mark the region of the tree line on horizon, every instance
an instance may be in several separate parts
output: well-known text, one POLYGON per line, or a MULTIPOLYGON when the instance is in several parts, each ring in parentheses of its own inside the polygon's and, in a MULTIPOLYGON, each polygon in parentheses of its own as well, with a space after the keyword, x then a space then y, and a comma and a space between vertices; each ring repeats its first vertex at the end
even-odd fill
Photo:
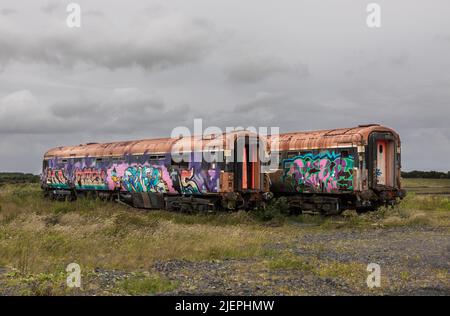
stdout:
POLYGON ((10 172, 0 172, 0 186, 3 184, 25 183, 39 183, 40 177, 36 175, 30 173, 10 172))
POLYGON ((421 178, 440 179, 450 179, 450 171, 446 172, 448 173, 436 171, 422 171, 415 170, 411 171, 402 171, 400 175, 404 178, 421 178))

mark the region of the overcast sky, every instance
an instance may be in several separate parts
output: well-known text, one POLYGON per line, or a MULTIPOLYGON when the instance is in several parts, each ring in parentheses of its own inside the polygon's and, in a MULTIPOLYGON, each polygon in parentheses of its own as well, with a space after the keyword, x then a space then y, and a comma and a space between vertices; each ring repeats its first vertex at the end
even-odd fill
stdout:
POLYGON ((167 136, 178 125, 192 127, 194 118, 204 118, 204 125, 231 126, 279 126, 282 132, 355 126, 364 123, 380 123, 396 129, 403 139, 403 169, 450 170, 450 0, 375 0, 381 7, 381 28, 368 28, 366 24, 366 5, 373 1, 353 0, 246 0, 80 1, 82 12, 81 28, 68 28, 66 6, 72 1, 2 0, 0 4, 0 171, 22 171, 39 173, 43 153, 51 147, 83 143, 167 136))

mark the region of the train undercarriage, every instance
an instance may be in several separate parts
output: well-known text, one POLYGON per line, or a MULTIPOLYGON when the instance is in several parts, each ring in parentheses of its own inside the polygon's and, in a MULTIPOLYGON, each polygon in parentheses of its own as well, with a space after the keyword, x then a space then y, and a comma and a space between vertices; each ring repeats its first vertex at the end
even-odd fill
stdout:
POLYGON ((249 210, 262 209, 274 199, 284 197, 292 214, 299 214, 304 213, 308 214, 337 215, 348 209, 353 209, 360 213, 373 211, 382 206, 392 206, 398 203, 399 199, 403 198, 405 194, 403 190, 367 190, 362 192, 343 194, 292 193, 288 194, 273 194, 269 192, 230 192, 219 194, 188 195, 166 194, 146 192, 101 191, 81 190, 51 189, 44 192, 51 199, 61 201, 73 201, 79 197, 94 198, 113 201, 133 207, 145 209, 162 209, 187 213, 202 212, 249 210))

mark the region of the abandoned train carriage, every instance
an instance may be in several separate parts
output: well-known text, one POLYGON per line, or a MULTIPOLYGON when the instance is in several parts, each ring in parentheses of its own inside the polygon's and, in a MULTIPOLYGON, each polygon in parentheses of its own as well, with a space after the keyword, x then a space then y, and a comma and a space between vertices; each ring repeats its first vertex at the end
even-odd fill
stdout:
POLYGON ((370 210, 382 205, 393 204, 405 195, 400 182, 400 138, 394 130, 374 124, 350 128, 281 134, 277 137, 263 137, 244 131, 200 138, 188 137, 175 139, 169 138, 97 144, 93 143, 70 147, 59 147, 48 151, 43 159, 42 188, 53 198, 67 197, 74 198, 78 195, 93 193, 101 197, 116 197, 120 200, 137 207, 152 208, 165 208, 171 210, 201 210, 251 208, 259 205, 273 195, 286 197, 291 207, 298 210, 335 214, 349 208, 360 210, 370 210), (174 146, 184 149, 192 162, 175 162, 171 154, 174 146), (213 153, 221 158, 215 162, 193 159, 197 151, 213 153), (278 164, 262 163, 259 159, 260 155, 278 157, 278 164), (278 147, 269 146, 274 141, 278 141, 278 147), (279 148, 271 153, 270 148, 279 148))
POLYGON ((69 147, 59 147, 49 150, 44 157, 41 185, 50 197, 59 199, 68 197, 72 199, 79 195, 93 194, 106 198, 115 198, 137 207, 177 210, 212 210, 223 207, 227 209, 248 208, 256 205, 263 200, 263 193, 268 191, 268 182, 264 180, 258 160, 250 162, 248 158, 251 153, 259 154, 257 136, 243 131, 226 134, 201 137, 165 138, 100 144, 92 143, 69 147), (190 162, 175 162, 171 154, 174 146, 181 152, 190 156, 190 162), (215 159, 207 159, 214 162, 207 162, 202 158, 195 160, 196 151, 201 152, 209 151, 210 155, 217 155, 215 159), (227 155, 234 155, 233 162, 228 162, 227 155), (238 141, 243 145, 237 146, 238 141))
POLYGON ((404 196, 404 192, 401 188, 400 174, 401 162, 401 149, 399 135, 392 129, 375 124, 370 124, 349 128, 281 134, 279 138, 279 155, 280 167, 270 174, 271 185, 270 190, 277 196, 286 196, 291 206, 303 210, 320 211, 324 213, 338 213, 347 208, 355 208, 361 211, 375 209, 381 205, 391 205, 404 196))

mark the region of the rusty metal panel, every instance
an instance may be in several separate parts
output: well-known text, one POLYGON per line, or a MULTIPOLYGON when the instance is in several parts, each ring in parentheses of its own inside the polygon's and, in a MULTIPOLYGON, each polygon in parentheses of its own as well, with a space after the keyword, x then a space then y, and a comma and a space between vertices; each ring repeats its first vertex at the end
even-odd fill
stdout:
POLYGON ((233 173, 229 172, 221 172, 220 177, 220 192, 233 192, 234 190, 234 186, 233 181, 234 183, 233 173))
POLYGON ((246 136, 257 137, 256 134, 246 131, 231 132, 233 133, 207 136, 209 137, 196 136, 176 138, 164 138, 114 142, 108 143, 93 143, 81 144, 77 146, 72 146, 58 147, 51 149, 44 154, 44 159, 48 159, 56 157, 63 158, 86 157, 113 157, 131 154, 136 155, 141 155, 147 153, 170 153, 174 145, 178 149, 184 149, 181 151, 190 152, 196 150, 204 151, 216 148, 224 150, 230 149, 234 146, 234 142, 237 138, 246 136))
POLYGON ((392 129, 375 124, 370 124, 368 125, 361 125, 357 127, 336 129, 288 133, 280 134, 279 139, 279 151, 312 149, 348 147, 353 147, 367 145, 369 134, 376 131, 385 132, 391 132, 397 140, 399 142, 398 134, 392 129))
MULTIPOLYGON (((210 150, 213 148, 223 148, 223 150, 230 150, 234 145, 234 141, 240 137, 257 137, 257 134, 247 131, 239 131, 226 134, 214 135, 206 138, 199 136, 184 137, 180 138, 164 138, 114 142, 101 144, 93 143, 81 144, 77 146, 56 147, 50 150, 45 154, 44 159, 58 157, 62 158, 85 157, 109 157, 122 156, 128 154, 161 153, 166 153, 171 152, 173 146, 176 145, 186 151, 191 151, 197 148, 201 150, 210 150), (201 141, 201 145, 195 143, 201 141)), ((376 131, 386 131, 391 132, 400 144, 398 134, 392 129, 378 125, 374 124, 370 125, 361 125, 357 127, 326 130, 286 133, 279 135, 279 151, 339 147, 348 146, 348 144, 353 144, 353 146, 361 146, 367 144, 369 133, 376 131)), ((261 136, 260 138, 269 148, 271 137, 267 137, 261 136)))

